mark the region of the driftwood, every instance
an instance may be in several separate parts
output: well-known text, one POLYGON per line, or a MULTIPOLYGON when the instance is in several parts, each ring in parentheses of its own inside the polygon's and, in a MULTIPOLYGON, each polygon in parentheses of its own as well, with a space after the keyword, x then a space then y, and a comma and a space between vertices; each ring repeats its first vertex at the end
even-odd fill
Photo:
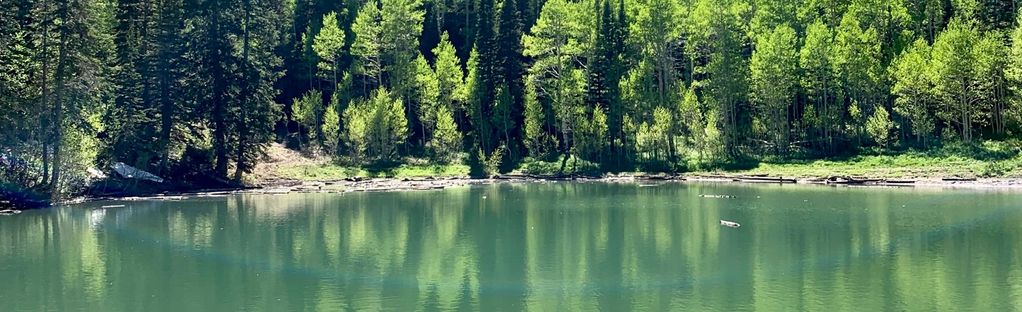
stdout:
POLYGON ((797 183, 797 180, 793 179, 785 179, 782 177, 777 177, 755 176, 745 176, 737 178, 739 182, 760 183, 788 183, 790 184, 797 183))
POLYGON ((739 223, 731 221, 724 220, 720 220, 720 225, 723 226, 734 228, 739 228, 741 225, 739 223))
POLYGON ((873 184, 883 181, 879 179, 857 178, 845 176, 831 176, 825 180, 827 184, 846 185, 854 185, 873 184))
POLYGON ((973 182, 977 180, 976 178, 971 178, 953 177, 947 177, 942 179, 942 181, 951 182, 973 182))
POLYGON ((912 180, 883 180, 882 182, 886 184, 913 184, 917 182, 913 180, 912 180))

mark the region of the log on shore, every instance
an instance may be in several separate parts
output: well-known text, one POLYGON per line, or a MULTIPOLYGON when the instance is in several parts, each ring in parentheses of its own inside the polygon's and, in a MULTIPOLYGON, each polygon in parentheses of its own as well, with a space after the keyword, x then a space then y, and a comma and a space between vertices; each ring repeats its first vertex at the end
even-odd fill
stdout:
POLYGON ((797 183, 797 179, 786 179, 782 177, 776 177, 754 176, 744 176, 736 179, 740 182, 753 183, 771 183, 792 184, 797 183))
POLYGON ((975 178, 971 178, 951 177, 947 177, 942 179, 942 181, 949 182, 974 182, 978 180, 975 178))

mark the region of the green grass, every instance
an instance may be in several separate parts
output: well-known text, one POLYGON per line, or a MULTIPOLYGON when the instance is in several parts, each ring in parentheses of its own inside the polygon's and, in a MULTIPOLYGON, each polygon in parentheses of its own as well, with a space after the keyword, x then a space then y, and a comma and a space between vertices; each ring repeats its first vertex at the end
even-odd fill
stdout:
POLYGON ((278 169, 277 175, 282 178, 306 181, 342 179, 352 177, 385 178, 409 178, 432 177, 460 177, 468 175, 469 166, 457 164, 447 165, 411 165, 403 164, 392 167, 380 168, 351 167, 332 164, 314 164, 312 165, 297 165, 278 169))
POLYGON ((1012 157, 1000 159, 978 159, 973 157, 954 155, 937 155, 913 152, 896 155, 879 155, 857 156, 845 159, 778 162, 762 162, 754 168, 729 172, 736 174, 765 174, 775 176, 804 177, 852 176, 879 178, 935 178, 948 177, 1017 178, 1022 177, 1022 156, 1016 155, 1012 157))
MULTIPOLYGON (((758 162, 754 161, 743 162, 741 166, 711 166, 708 168, 729 168, 698 171, 688 174, 761 174, 799 178, 841 176, 880 178, 936 178, 951 177, 1004 178, 1022 178, 1022 142, 1010 142, 987 141, 972 145, 951 145, 927 151, 909 151, 896 154, 874 154, 842 158, 811 160, 787 160, 767 158, 758 162)), ((352 177, 389 178, 444 177, 463 177, 469 175, 470 167, 462 164, 442 165, 433 165, 412 160, 411 163, 372 167, 354 167, 325 162, 277 167, 273 175, 282 178, 306 181, 342 179, 352 177)), ((517 166, 513 173, 548 175, 558 174, 561 164, 559 159, 549 161, 526 159, 517 166)), ((575 159, 570 159, 565 169, 565 174, 601 175, 599 164, 579 160, 574 167, 575 159)), ((698 166, 689 164, 692 169, 698 166)))
MULTIPOLYGON (((530 158, 525 159, 513 172, 518 173, 540 175, 556 175, 561 173, 560 171, 563 157, 560 157, 556 160, 550 161, 538 160, 530 158)), ((568 160, 564 169, 564 174, 572 174, 601 175, 600 165, 573 157, 568 160)))

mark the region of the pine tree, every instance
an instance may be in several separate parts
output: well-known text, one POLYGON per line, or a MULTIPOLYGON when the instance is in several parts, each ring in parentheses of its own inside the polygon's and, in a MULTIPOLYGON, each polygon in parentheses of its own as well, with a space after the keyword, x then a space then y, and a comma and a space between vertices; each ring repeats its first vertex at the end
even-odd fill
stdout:
POLYGON ((522 79, 524 72, 522 64, 522 51, 521 38, 524 26, 522 14, 525 8, 519 6, 527 3, 517 0, 504 0, 501 6, 498 21, 496 39, 497 56, 495 77, 498 84, 505 86, 508 99, 507 118, 505 127, 504 143, 508 148, 511 160, 518 160, 523 152, 521 126, 523 122, 524 105, 523 96, 524 85, 522 79))
POLYGON ((495 9, 494 0, 479 0, 476 14, 474 44, 473 54, 476 61, 469 61, 470 71, 474 70, 475 76, 471 78, 472 86, 468 94, 470 103, 475 106, 474 112, 477 116, 474 120, 473 128, 476 133, 473 137, 477 140, 476 144, 488 155, 496 148, 497 144, 490 132, 493 127, 489 123, 489 118, 492 114, 492 104, 496 96, 495 91, 500 77, 499 66, 500 61, 498 43, 496 39, 496 29, 494 23, 496 10, 495 9))
MULTIPOLYGON (((618 145, 623 137, 621 133, 622 129, 622 120, 624 113, 619 90, 622 68, 621 59, 623 51, 625 25, 622 21, 623 13, 615 15, 612 9, 610 0, 597 1, 602 4, 600 8, 600 19, 597 25, 595 41, 589 67, 589 75, 587 85, 587 103, 603 108, 607 112, 608 142, 611 154, 616 155, 619 151, 618 145)), ((614 166, 621 166, 620 160, 625 157, 610 157, 619 162, 614 166)), ((618 10, 624 11, 623 1, 621 1, 618 10)))

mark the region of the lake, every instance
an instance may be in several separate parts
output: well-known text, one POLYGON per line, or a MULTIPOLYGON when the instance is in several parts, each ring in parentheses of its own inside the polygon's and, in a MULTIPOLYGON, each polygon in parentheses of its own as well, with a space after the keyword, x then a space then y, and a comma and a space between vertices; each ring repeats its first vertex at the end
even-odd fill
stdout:
POLYGON ((332 194, 240 195, 170 201, 108 201, 56 208, 0 218, 0 311, 299 311, 303 310, 412 311, 459 310, 506 311, 624 311, 628 310, 759 311, 1003 311, 1022 310, 1022 192, 912 188, 843 188, 791 185, 682 184, 538 183, 462 187, 431 191, 332 194), (741 228, 720 227, 720 219, 740 222, 741 228), (103 204, 126 207, 102 209, 103 204))

